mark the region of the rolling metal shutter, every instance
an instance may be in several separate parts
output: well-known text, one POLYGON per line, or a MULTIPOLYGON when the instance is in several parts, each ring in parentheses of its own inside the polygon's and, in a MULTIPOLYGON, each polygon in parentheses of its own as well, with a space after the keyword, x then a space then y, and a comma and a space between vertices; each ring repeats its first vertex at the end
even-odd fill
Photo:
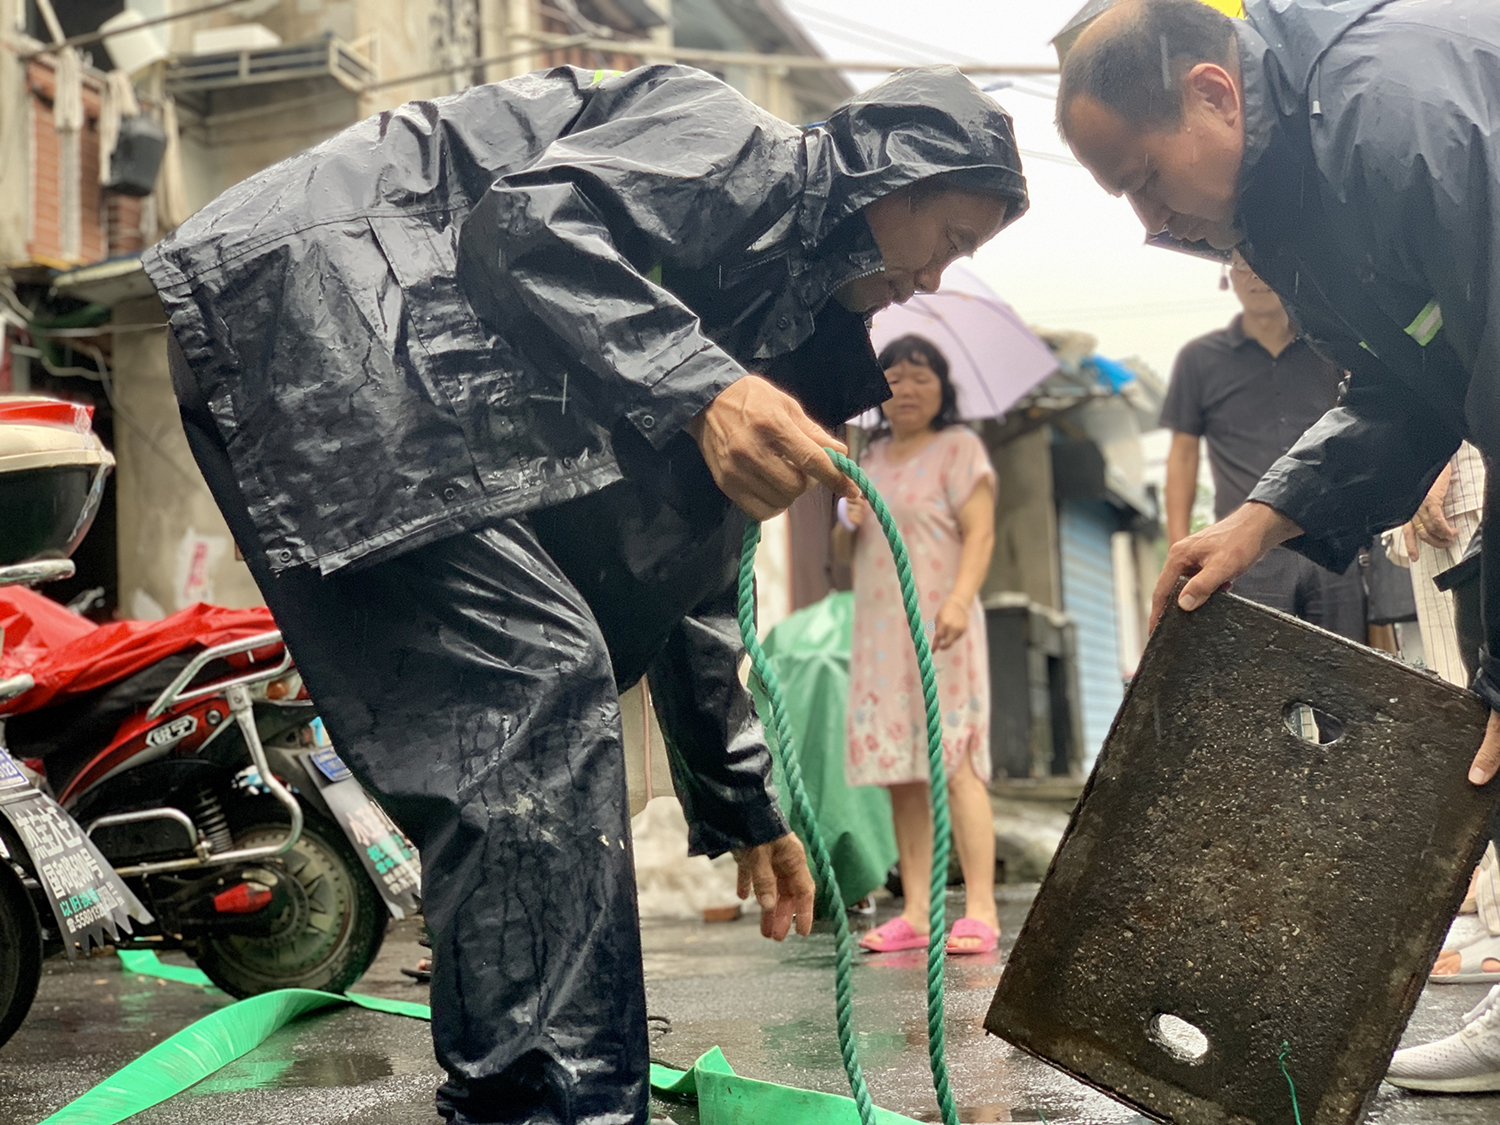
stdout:
POLYGON ((1119 666, 1116 597, 1110 536, 1120 527, 1115 509, 1101 501, 1066 501, 1060 506, 1059 529, 1063 607, 1077 629, 1078 669, 1083 732, 1083 769, 1090 770, 1123 698, 1123 684, 1119 666))

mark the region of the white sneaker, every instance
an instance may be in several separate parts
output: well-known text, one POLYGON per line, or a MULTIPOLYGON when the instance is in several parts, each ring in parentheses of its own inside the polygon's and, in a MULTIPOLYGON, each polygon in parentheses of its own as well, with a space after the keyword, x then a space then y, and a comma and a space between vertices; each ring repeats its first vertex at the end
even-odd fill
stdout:
POLYGON ((1496 986, 1478 1006, 1464 1016, 1465 1025, 1459 1032, 1435 1042, 1399 1050, 1393 1056, 1385 1080, 1394 1086, 1419 1091, 1446 1092, 1500 1092, 1500 986, 1496 986))

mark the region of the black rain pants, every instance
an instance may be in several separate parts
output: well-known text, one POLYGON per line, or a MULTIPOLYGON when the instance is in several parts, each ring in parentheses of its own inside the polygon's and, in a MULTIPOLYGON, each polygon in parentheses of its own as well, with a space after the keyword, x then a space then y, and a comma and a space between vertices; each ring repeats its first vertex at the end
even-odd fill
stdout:
POLYGON ((586 602, 547 555, 526 520, 504 519, 356 571, 324 578, 304 567, 272 575, 261 552, 239 485, 175 340, 168 352, 189 443, 284 637, 339 754, 421 850, 425 917, 433 939, 432 1030, 437 1058, 450 1077, 438 1093, 438 1110, 453 1122, 552 1125, 645 1125, 649 1099, 645 1000, 618 700, 606 644, 586 602))

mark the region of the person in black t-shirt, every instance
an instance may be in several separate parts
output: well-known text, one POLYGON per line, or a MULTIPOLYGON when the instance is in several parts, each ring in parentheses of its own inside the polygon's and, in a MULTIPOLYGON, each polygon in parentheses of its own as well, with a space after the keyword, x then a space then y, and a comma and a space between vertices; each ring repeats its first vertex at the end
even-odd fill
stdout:
MULTIPOLYGON (((1178 357, 1160 422, 1174 433, 1167 466, 1166 497, 1169 542, 1174 543, 1188 535, 1198 475, 1200 441, 1206 438, 1215 491, 1215 520, 1223 519, 1241 505, 1265 472, 1334 404, 1343 372, 1298 337, 1280 300, 1236 252, 1229 272, 1244 311, 1226 327, 1188 343, 1178 357)), ((1234 592, 1358 641, 1366 641, 1365 592, 1357 561, 1341 574, 1332 573, 1284 547, 1276 547, 1233 585, 1234 592)))

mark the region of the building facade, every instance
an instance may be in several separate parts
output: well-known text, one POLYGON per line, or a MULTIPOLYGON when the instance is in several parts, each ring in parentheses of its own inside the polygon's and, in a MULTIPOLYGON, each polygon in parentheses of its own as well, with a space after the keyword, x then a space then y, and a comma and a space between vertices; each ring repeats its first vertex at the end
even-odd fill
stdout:
POLYGON ((243 606, 260 600, 186 447, 167 373, 165 316, 137 260, 141 251, 228 187, 376 112, 554 64, 616 69, 679 58, 718 73, 757 103, 794 123, 817 120, 851 92, 837 72, 814 65, 788 67, 775 61, 816 56, 810 42, 776 0, 251 0, 204 14, 202 0, 0 0, 0 341, 0 393, 34 391, 93 402, 98 431, 117 456, 117 469, 97 527, 77 554, 78 577, 48 592, 67 600, 91 591, 94 616, 158 617, 200 600, 243 606), (129 180, 132 153, 155 169, 148 183, 129 180))

